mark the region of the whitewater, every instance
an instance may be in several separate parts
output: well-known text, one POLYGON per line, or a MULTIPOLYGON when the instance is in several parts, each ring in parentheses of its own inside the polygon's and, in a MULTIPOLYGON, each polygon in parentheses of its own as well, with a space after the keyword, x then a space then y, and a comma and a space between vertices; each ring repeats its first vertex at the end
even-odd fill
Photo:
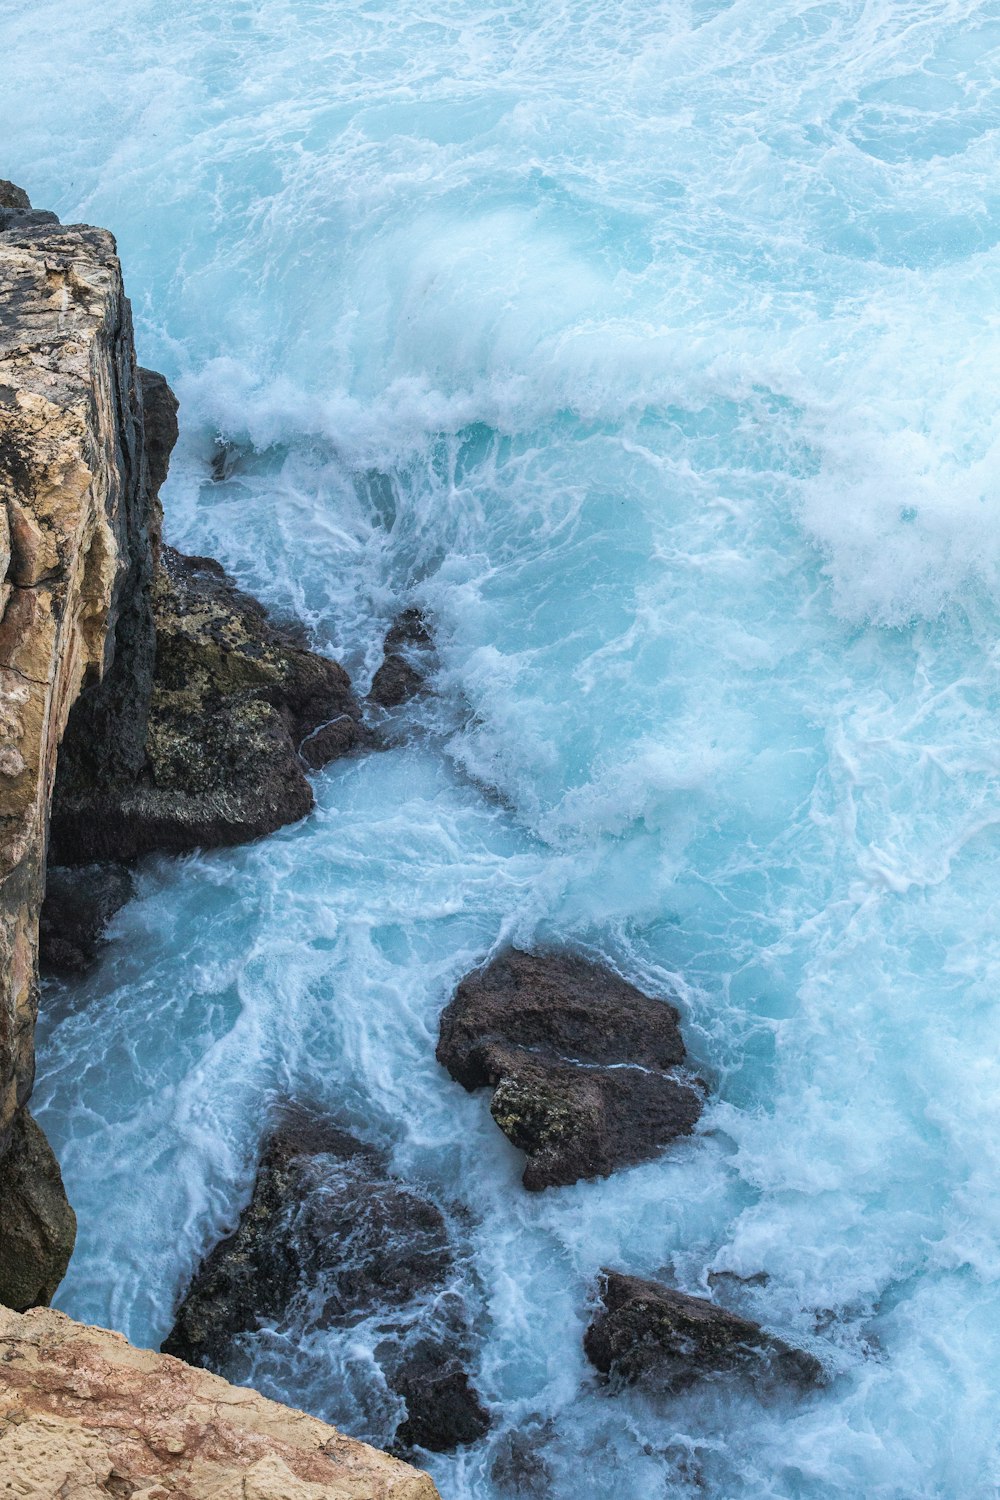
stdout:
MULTIPOLYGON (((170 542, 214 557, 367 687, 394 614, 416 604, 434 623, 438 667, 395 748, 317 774, 315 815, 249 848, 146 861, 96 974, 44 988, 35 1109, 59 1156, 81 1233, 58 1307, 157 1346, 193 1267, 246 1203, 269 1101, 304 1097, 387 1153, 394 1169, 462 1225, 460 1273, 475 1331, 474 1378, 495 1419, 482 1444, 426 1461, 445 1500, 506 1497, 517 1433, 537 1446, 536 1492, 560 1500, 709 1496, 730 1500, 975 1500, 1000 1494, 1000 937, 996 900, 1000 827, 1000 4, 957 0, 437 0, 118 0, 0 0, 2 169, 40 205, 116 232, 143 363, 163 370, 180 395, 182 435, 164 497, 170 542), (433 1060, 438 1016, 462 974, 509 942, 566 944, 609 961, 648 993, 676 996, 689 1053, 712 1092, 697 1133, 653 1162, 606 1179, 530 1196, 483 1095, 466 1095, 433 1060), (830 1383, 807 1396, 713 1384, 672 1399, 602 1390, 581 1351, 598 1269, 608 1264, 720 1298, 824 1360, 830 1383)), ((248 1380, 378 1443, 395 1425, 371 1354, 379 1332, 365 1325, 290 1341, 264 1330, 249 1341, 248 1380)))

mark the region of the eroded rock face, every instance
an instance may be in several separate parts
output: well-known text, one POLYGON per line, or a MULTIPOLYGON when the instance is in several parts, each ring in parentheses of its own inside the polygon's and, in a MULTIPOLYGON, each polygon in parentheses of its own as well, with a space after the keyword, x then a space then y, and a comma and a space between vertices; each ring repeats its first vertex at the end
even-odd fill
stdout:
POLYGON ((322 1422, 163 1355, 133 1348, 118 1334, 83 1326, 51 1310, 36 1310, 23 1316, 0 1308, 0 1493, 36 1500, 65 1496, 77 1500, 108 1500, 108 1496, 155 1500, 172 1496, 189 1500, 440 1500, 429 1476, 344 1435, 322 1422))
POLYGON ((365 736, 347 675, 337 663, 309 651, 296 631, 276 625, 258 602, 241 591, 212 559, 186 557, 164 545, 152 593, 156 652, 140 770, 122 777, 105 754, 108 738, 92 732, 78 737, 73 717, 61 761, 52 818, 53 855, 60 860, 128 859, 153 850, 180 851, 246 842, 305 815, 314 804, 305 769, 362 745, 365 736))
MULTIPOLYGON (((148 495, 142 440, 141 398, 136 380, 130 312, 111 235, 79 226, 60 227, 50 216, 31 215, 20 194, 5 185, 0 215, 0 1160, 14 1152, 5 1169, 20 1176, 25 1214, 31 1214, 31 1184, 22 1169, 33 1158, 33 1129, 17 1124, 33 1082, 38 917, 44 879, 46 828, 59 744, 72 706, 85 683, 98 684, 112 669, 118 623, 128 606, 124 590, 133 565, 129 540, 143 531, 148 495)), ((48 1264, 22 1268, 26 1279, 51 1289, 65 1263, 64 1246, 48 1264)), ((48 1215, 58 1178, 46 1167, 38 1179, 38 1213, 48 1215)), ((10 1257, 11 1219, 0 1215, 0 1260, 10 1257)))
POLYGON ((766 1333, 756 1322, 742 1318, 706 1299, 689 1296, 653 1281, 606 1270, 602 1277, 601 1293, 604 1306, 585 1333, 584 1346, 588 1358, 599 1371, 625 1383, 648 1381, 667 1391, 680 1390, 705 1376, 741 1370, 756 1376, 807 1386, 822 1380, 822 1366, 813 1356, 766 1333))
POLYGON ((600 965, 566 954, 531 954, 512 949, 463 981, 441 1018, 437 1058, 466 1089, 492 1087, 491 1113, 508 1138, 528 1155, 523 1182, 530 1191, 604 1175, 655 1156, 668 1142, 692 1129, 702 1109, 702 1093, 696 1081, 675 1071, 686 1057, 674 1006, 647 996, 600 965))
POLYGON ((298 1328, 351 1326, 378 1310, 387 1334, 378 1354, 388 1384, 406 1402, 407 1414, 396 1435, 396 1444, 438 1450, 477 1440, 488 1428, 488 1418, 465 1372, 466 1328, 460 1299, 448 1289, 453 1260, 447 1226, 438 1208, 389 1175, 378 1152, 322 1121, 296 1110, 281 1122, 265 1146, 251 1199, 234 1234, 210 1251, 191 1283, 163 1349, 189 1361, 225 1372, 237 1337, 265 1323, 295 1324, 298 1328), (425 1337, 423 1303, 433 1298, 435 1315, 425 1337))

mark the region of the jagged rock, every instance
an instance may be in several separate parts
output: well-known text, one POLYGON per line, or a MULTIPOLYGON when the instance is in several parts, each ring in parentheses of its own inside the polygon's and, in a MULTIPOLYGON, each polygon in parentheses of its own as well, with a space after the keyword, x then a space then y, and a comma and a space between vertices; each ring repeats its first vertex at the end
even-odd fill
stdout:
POLYGON ((141 388, 143 411, 143 422, 150 502, 150 512, 146 522, 152 548, 154 565, 158 563, 162 531, 162 505, 159 499, 159 492, 167 476, 170 457, 178 437, 178 401, 163 374, 140 366, 137 371, 141 388))
POLYGON ((173 851, 246 842, 307 814, 314 798, 303 768, 359 746, 365 739, 347 675, 336 662, 308 651, 296 631, 274 624, 258 602, 240 591, 213 560, 187 557, 164 545, 153 588, 156 655, 141 771, 126 778, 106 774, 99 750, 105 741, 91 734, 76 756, 61 758, 52 821, 53 856, 61 860, 128 859, 155 849, 173 851))
POLYGON ((27 193, 21 188, 7 179, 0 179, 0 208, 7 208, 22 211, 31 211, 31 204, 27 193))
POLYGON ((41 910, 39 936, 39 961, 42 972, 63 975, 81 975, 94 965, 103 946, 105 928, 112 917, 133 895, 133 880, 128 870, 120 864, 107 863, 76 867, 48 866, 45 895, 41 910))
POLYGON ((363 1500, 440 1500, 428 1475, 348 1437, 323 1422, 153 1351, 135 1349, 116 1333, 77 1324, 60 1313, 39 1310, 23 1315, 0 1309, 0 1492, 29 1500, 108 1500, 108 1496, 141 1500, 363 1500))
POLYGON ((62 1279, 73 1250, 76 1231, 76 1218, 65 1196, 59 1167, 44 1134, 24 1108, 15 1119, 6 1151, 0 1163, 0 1216, 4 1230, 0 1238, 0 1303, 17 1311, 48 1304, 62 1279))
POLYGON ((588 1358, 599 1371, 625 1383, 648 1379, 667 1391, 677 1391, 708 1375, 744 1369, 752 1373, 803 1385, 818 1383, 824 1374, 818 1359, 768 1334, 757 1324, 704 1299, 684 1294, 653 1281, 606 1270, 602 1275, 603 1310, 596 1315, 585 1335, 584 1346, 588 1358))
POLYGON ((378 1152, 325 1122, 296 1110, 280 1123, 265 1146, 251 1199, 234 1234, 216 1246, 203 1261, 182 1302, 163 1351, 224 1372, 239 1334, 294 1316, 322 1327, 350 1326, 377 1310, 389 1326, 393 1312, 399 1315, 400 1338, 388 1338, 379 1352, 388 1384, 405 1400, 409 1412, 397 1434, 397 1444, 435 1449, 473 1441, 485 1432, 489 1421, 461 1363, 465 1340, 464 1314, 445 1291, 453 1259, 447 1226, 439 1210, 387 1173, 378 1152), (420 1299, 431 1294, 446 1311, 427 1336, 407 1340, 403 1335, 421 1324, 420 1299))
POLYGON ((27 194, 22 189, 6 179, 0 179, 0 233, 13 229, 23 229, 59 223, 56 215, 47 211, 41 211, 33 209, 27 194))
MULTIPOLYGON (((25 1218, 51 1219, 53 1198, 62 1191, 41 1150, 25 1152, 30 1126, 17 1123, 33 1082, 38 917, 43 888, 46 827, 58 747, 72 706, 85 683, 97 685, 113 666, 117 625, 127 612, 129 580, 133 577, 132 539, 143 531, 147 497, 131 320, 112 236, 87 227, 30 222, 23 194, 5 186, 3 215, 21 215, 0 237, 0 1168, 13 1146, 20 1159, 6 1162, 7 1175, 17 1174, 25 1218), (40 1167, 34 1186, 22 1168, 29 1159, 40 1167)), ((33 1268, 29 1241, 21 1238, 21 1278, 49 1296, 53 1259, 46 1250, 33 1268)), ((7 1214, 0 1215, 0 1257, 10 1265, 19 1225, 7 1214)), ((73 1218, 64 1207, 62 1234, 73 1218)))
MULTIPOLYGON (((49 846, 56 860, 75 863, 252 838, 308 811, 313 799, 297 753, 298 739, 311 735, 303 761, 314 766, 362 738, 346 677, 336 664, 312 655, 213 567, 166 553, 154 587, 160 530, 159 490, 176 432, 176 403, 163 377, 136 368, 130 311, 111 234, 84 226, 59 226, 53 215, 35 214, 22 190, 0 183, 0 1168, 33 1082, 39 913, 45 877, 46 832, 59 758, 49 846)), ((54 1179, 42 1171, 37 1191, 49 1203, 54 1179)), ((0 1259, 4 1256, 10 1221, 0 1215, 0 1259)), ((74 962, 70 935, 61 956, 74 962)), ((40 1267, 35 1281, 48 1285, 48 1270, 40 1267)), ((26 1213, 31 1188, 21 1174, 26 1213)))
POLYGON ((702 1109, 702 1092, 696 1081, 675 1072, 686 1056, 674 1006, 646 995, 599 965, 567 954, 531 954, 512 949, 463 980, 441 1017, 437 1058, 467 1090, 492 1087, 491 1114, 510 1140, 529 1155, 522 1179, 532 1191, 598 1176, 651 1158, 676 1137, 691 1131, 702 1109))
POLYGON ((383 708, 393 708, 402 705, 423 690, 425 685, 425 671, 422 659, 432 645, 432 638, 424 615, 419 609, 410 608, 400 614, 387 632, 384 643, 384 658, 373 679, 369 695, 370 700, 383 708))

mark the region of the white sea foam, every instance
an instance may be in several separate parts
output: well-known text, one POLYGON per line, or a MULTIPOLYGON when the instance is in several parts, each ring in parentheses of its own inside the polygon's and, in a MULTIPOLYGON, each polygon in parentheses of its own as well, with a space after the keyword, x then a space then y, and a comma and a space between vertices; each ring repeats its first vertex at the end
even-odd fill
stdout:
MULTIPOLYGON (((82 1233, 60 1305, 151 1342, 163 1336, 184 1277, 248 1192, 263 1099, 299 1091, 390 1152, 398 1171, 469 1213, 468 1288, 477 1316, 477 1380, 498 1418, 486 1444, 432 1466, 446 1500, 503 1494, 492 1468, 514 1428, 538 1434, 551 1497, 692 1495, 962 1500, 999 1493, 995 1372, 1000 1364, 996 864, 1000 762, 998 444, 1000 201, 996 198, 1000 13, 993 4, 759 0, 369 7, 316 0, 93 4, 0 4, 7 173, 43 204, 117 230, 145 361, 163 367, 182 393, 183 432, 166 499, 172 540, 217 555, 278 608, 293 609, 366 687, 394 611, 416 601, 434 617, 440 664, 419 743, 317 777, 318 814, 254 848, 148 865, 100 972, 78 989, 46 992, 37 1104, 62 1158, 82 1233), (689 1047, 715 1092, 701 1132, 662 1162, 531 1199, 481 1097, 467 1097, 432 1061, 437 1015, 457 977, 501 942, 539 937, 600 951, 650 990, 680 995, 689 1047), (610 1262, 725 1298, 822 1355, 833 1381, 813 1397, 774 1404, 719 1386, 667 1403, 597 1390, 579 1344, 596 1269, 610 1262), (208 480, 217 438, 231 444, 225 482, 208 480)), ((260 1336, 254 1378, 380 1440, 391 1423, 362 1329, 283 1346, 260 1336)))

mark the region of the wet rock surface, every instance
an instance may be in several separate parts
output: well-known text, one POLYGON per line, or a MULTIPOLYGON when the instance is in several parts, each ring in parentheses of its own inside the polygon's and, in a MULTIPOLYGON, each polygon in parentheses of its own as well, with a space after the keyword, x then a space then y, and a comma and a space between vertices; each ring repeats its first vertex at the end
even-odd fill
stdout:
POLYGON ((26 1109, 21 1111, 15 1120, 6 1151, 0 1163, 0 1212, 3 1222, 3 1233, 0 1237, 0 1303, 17 1311, 48 1304, 64 1275, 75 1244, 76 1218, 65 1197, 59 1165, 44 1135, 26 1109))
POLYGON ((599 1176, 653 1157, 672 1140, 691 1131, 702 1109, 703 1093, 696 1081, 676 1071, 686 1055, 675 1008, 667 1002, 650 998, 602 966, 569 954, 508 952, 463 980, 441 1018, 437 1058, 466 1089, 493 1088, 491 1111, 499 1127, 528 1157, 522 1181, 530 1191, 599 1176))
POLYGON ((584 1347, 588 1358, 599 1371, 623 1383, 650 1382, 667 1391, 678 1391, 707 1376, 741 1370, 758 1377, 807 1387, 823 1380, 822 1366, 815 1357, 768 1334, 759 1324, 741 1317, 707 1300, 679 1292, 657 1282, 608 1270, 602 1276, 601 1292, 604 1308, 596 1315, 585 1334, 584 1347))
POLYGON ((383 662, 375 673, 369 695, 370 701, 385 709, 397 708, 424 690, 429 654, 433 645, 432 638, 425 616, 417 608, 409 608, 398 616, 385 637, 383 662))
POLYGON ((87 763, 61 763, 53 814, 53 853, 65 863, 97 858, 128 859, 153 850, 177 851, 245 842, 304 816, 314 803, 305 769, 361 746, 366 740, 347 675, 336 662, 311 652, 292 628, 275 624, 256 600, 239 590, 216 562, 162 548, 152 594, 156 649, 145 742, 145 763, 136 778, 120 779, 103 775, 92 738, 87 763))
POLYGON ((324 1328, 352 1325, 378 1311, 387 1335, 378 1352, 387 1384, 406 1402, 407 1414, 396 1435, 396 1446, 441 1450, 478 1439, 490 1423, 463 1365, 468 1339, 460 1299, 448 1288, 453 1269, 449 1229, 439 1209, 388 1174, 379 1153, 323 1121, 297 1111, 289 1113, 271 1134, 261 1159, 251 1199, 234 1234, 211 1250, 191 1282, 163 1351, 224 1373, 235 1339, 267 1322, 324 1328))
POLYGON ((104 945, 106 924, 133 895, 132 874, 121 864, 105 863, 78 867, 50 866, 47 872, 45 896, 41 910, 39 934, 39 962, 42 973, 65 976, 82 975, 95 964, 104 945))

